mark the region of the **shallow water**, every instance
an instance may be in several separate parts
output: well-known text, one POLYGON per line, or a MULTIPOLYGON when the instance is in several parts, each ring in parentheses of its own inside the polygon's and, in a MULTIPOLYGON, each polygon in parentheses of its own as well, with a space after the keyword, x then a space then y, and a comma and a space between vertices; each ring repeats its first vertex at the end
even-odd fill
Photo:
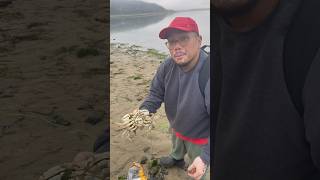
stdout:
POLYGON ((200 11, 187 11, 179 12, 168 14, 161 14, 153 16, 147 16, 131 17, 133 16, 117 17, 111 16, 110 31, 110 39, 111 43, 128 43, 128 44, 141 46, 146 49, 151 48, 158 50, 162 52, 169 53, 165 45, 165 40, 161 40, 158 36, 160 31, 165 27, 167 27, 171 20, 178 16, 187 16, 193 18, 197 22, 200 33, 203 39, 203 44, 210 44, 210 10, 202 10, 200 11))

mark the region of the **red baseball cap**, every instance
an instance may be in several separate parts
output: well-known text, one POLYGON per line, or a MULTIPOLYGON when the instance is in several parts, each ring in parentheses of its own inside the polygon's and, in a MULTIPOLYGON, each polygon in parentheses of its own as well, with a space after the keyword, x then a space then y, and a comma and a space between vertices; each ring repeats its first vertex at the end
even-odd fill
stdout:
POLYGON ((189 32, 194 32, 199 33, 198 27, 196 22, 191 18, 187 17, 177 17, 175 18, 174 18, 172 22, 171 22, 169 26, 161 30, 159 34, 160 39, 167 39, 168 35, 169 32, 174 29, 189 32))

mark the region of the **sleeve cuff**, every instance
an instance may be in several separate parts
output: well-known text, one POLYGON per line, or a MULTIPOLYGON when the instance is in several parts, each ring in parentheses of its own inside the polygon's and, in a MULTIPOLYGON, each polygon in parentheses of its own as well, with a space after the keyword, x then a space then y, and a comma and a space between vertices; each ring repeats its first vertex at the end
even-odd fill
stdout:
POLYGON ((210 165, 210 155, 204 152, 200 155, 201 160, 208 166, 210 165))

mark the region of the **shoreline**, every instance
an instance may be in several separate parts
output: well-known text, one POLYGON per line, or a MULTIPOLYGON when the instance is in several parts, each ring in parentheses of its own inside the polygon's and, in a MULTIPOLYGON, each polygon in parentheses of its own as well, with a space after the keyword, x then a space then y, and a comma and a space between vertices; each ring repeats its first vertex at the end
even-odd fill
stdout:
POLYGON ((110 15, 110 18, 127 17, 135 17, 152 16, 161 15, 177 13, 182 12, 200 11, 210 11, 210 8, 202 8, 198 9, 194 9, 178 10, 170 10, 161 12, 153 13, 141 13, 125 14, 120 14, 110 15))
POLYGON ((156 58, 163 59, 163 60, 168 57, 169 57, 169 54, 153 48, 149 48, 133 44, 129 43, 111 42, 110 43, 110 49, 113 48, 120 48, 124 49, 128 53, 145 53, 156 58))
POLYGON ((174 13, 177 11, 163 11, 165 12, 151 13, 146 13, 130 14, 122 14, 110 15, 110 19, 115 18, 115 19, 117 18, 121 18, 125 17, 129 18, 144 17, 154 16, 161 15, 165 15, 174 13))

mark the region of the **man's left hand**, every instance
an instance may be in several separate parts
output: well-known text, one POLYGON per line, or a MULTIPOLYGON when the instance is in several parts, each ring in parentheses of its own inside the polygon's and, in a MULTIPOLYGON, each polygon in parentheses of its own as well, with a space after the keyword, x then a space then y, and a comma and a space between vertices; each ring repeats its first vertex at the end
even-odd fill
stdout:
POLYGON ((202 160, 199 156, 195 158, 193 162, 188 168, 188 175, 196 180, 199 180, 204 174, 206 170, 207 166, 202 160))

